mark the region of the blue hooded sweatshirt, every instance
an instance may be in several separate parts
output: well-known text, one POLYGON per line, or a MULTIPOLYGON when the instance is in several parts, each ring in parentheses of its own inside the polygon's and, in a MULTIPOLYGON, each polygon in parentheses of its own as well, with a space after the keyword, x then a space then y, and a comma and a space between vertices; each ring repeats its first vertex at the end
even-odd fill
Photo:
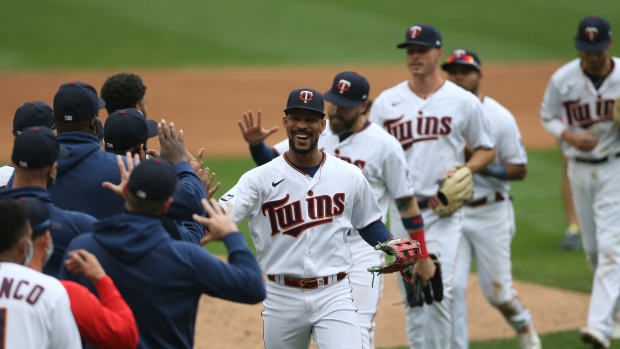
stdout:
MULTIPOLYGON (((124 299, 133 311, 140 333, 140 343, 138 348, 193 348, 195 320, 200 296, 204 294, 236 302, 251 304, 261 302, 267 296, 261 271, 254 256, 246 244, 242 233, 233 233, 224 237, 223 241, 229 252, 229 263, 225 263, 212 255, 200 246, 189 242, 173 240, 162 226, 160 217, 126 213, 100 220, 96 225, 93 233, 80 235, 71 242, 69 249, 84 249, 96 255, 107 274, 111 276, 124 299)), ((72 274, 63 266, 59 277, 81 283, 95 293, 94 285, 81 275, 72 274)))
MULTIPOLYGON (((124 209, 124 199, 101 186, 103 182, 120 183, 120 175, 115 154, 110 153, 100 150, 100 143, 96 136, 80 132, 67 132, 57 135, 61 145, 69 149, 69 157, 58 159, 58 169, 56 182, 49 190, 51 197, 57 206, 64 209, 87 213, 99 219, 122 213, 124 209)), ((200 179, 193 171, 190 164, 185 161, 174 166, 179 180, 180 188, 173 195, 174 200, 167 215, 168 218, 181 221, 186 220, 191 222, 193 213, 204 215, 204 209, 199 200, 206 197, 206 190, 200 179)))
POLYGON ((50 219, 55 222, 59 223, 60 227, 51 226, 50 232, 53 240, 54 250, 52 256, 43 269, 43 273, 56 278, 57 279, 63 257, 71 240, 75 237, 82 233, 91 232, 97 220, 92 216, 79 212, 64 210, 57 207, 53 204, 48 191, 44 188, 33 186, 26 186, 14 189, 0 191, 0 199, 13 198, 30 197, 37 198, 46 204, 50 213, 50 219))

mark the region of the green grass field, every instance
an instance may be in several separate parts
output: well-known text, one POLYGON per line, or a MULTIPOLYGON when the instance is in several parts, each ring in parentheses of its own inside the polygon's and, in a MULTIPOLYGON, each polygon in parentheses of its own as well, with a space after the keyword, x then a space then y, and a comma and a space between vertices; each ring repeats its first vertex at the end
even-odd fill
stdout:
MULTIPOLYGON (((382 1, 372 0, 259 1, 245 0, 214 1, 210 0, 95 1, 91 0, 4 1, 0 13, 0 74, 28 70, 60 70, 145 67, 156 69, 210 66, 295 65, 313 65, 355 63, 382 64, 403 63, 403 54, 394 45, 403 40, 406 29, 415 23, 424 22, 433 24, 441 31, 447 52, 462 47, 476 50, 486 61, 557 60, 566 61, 576 56, 573 40, 578 22, 584 16, 596 14, 605 16, 617 31, 620 25, 620 13, 617 1, 611 0, 443 0, 382 1)), ((512 185, 518 230, 513 245, 513 269, 514 279, 583 292, 590 292, 592 277, 582 252, 564 252, 558 247, 566 224, 560 200, 561 157, 557 151, 530 151, 528 176, 525 181, 512 185)), ((218 197, 234 184, 241 174, 254 166, 249 159, 208 159, 207 164, 222 183, 218 197)), ((564 332, 543 336, 544 349, 584 348, 578 342, 576 332, 564 332)), ((517 348, 514 340, 472 343, 471 349, 517 348)), ((221 243, 211 243, 207 248, 214 253, 225 253, 221 243)), ((247 233, 247 223, 240 228, 247 233)))
POLYGON ((147 2, 119 0, 97 1, 89 0, 25 1, 4 1, 0 13, 0 71, 20 69, 66 69, 112 67, 179 67, 213 65, 295 64, 358 63, 402 63, 402 52, 393 48, 403 39, 405 31, 413 24, 423 22, 434 24, 441 31, 447 51, 463 47, 475 50, 487 60, 563 60, 576 56, 573 41, 578 21, 584 16, 597 14, 606 16, 614 26, 620 26, 620 14, 616 0, 471 0, 467 1, 447 0, 380 1, 374 0, 317 0, 313 1, 253 0, 207 1, 195 0, 152 0, 147 2))

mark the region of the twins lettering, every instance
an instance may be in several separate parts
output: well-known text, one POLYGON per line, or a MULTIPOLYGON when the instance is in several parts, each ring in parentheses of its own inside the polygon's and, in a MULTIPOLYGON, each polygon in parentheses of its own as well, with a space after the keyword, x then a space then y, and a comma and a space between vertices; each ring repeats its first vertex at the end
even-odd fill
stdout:
POLYGON ((345 208, 345 193, 337 193, 332 197, 328 195, 320 195, 314 196, 310 190, 306 199, 305 208, 309 221, 305 222, 302 210, 302 204, 300 200, 289 203, 290 196, 288 193, 284 198, 267 202, 262 205, 262 211, 263 215, 268 217, 271 225, 271 235, 273 236, 283 231, 282 234, 297 237, 306 230, 313 227, 324 224, 331 223, 334 217, 342 215, 345 208))
POLYGON ((439 117, 435 116, 420 116, 416 118, 416 126, 415 130, 418 135, 417 139, 414 135, 413 121, 409 120, 403 121, 404 114, 395 119, 386 120, 384 123, 384 128, 391 134, 398 139, 405 151, 410 149, 415 142, 437 140, 438 136, 442 136, 450 134, 452 130, 452 117, 448 116, 439 117))
POLYGON ((596 114, 600 117, 597 119, 592 119, 592 117, 589 104, 580 104, 580 100, 570 101, 564 102, 563 104, 567 117, 569 126, 576 125, 586 129, 598 122, 613 120, 613 110, 614 100, 605 100, 599 97, 599 98, 596 102, 596 114))

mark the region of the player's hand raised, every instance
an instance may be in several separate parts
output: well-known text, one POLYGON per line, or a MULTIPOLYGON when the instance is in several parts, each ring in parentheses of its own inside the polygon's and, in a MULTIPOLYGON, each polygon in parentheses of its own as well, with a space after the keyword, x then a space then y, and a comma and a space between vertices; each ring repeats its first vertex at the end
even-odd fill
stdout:
POLYGON ((203 245, 211 241, 221 241, 223 237, 231 233, 239 231, 237 226, 234 221, 231 214, 232 210, 232 205, 228 202, 227 211, 226 213, 219 205, 216 200, 212 198, 208 200, 202 198, 201 202, 209 217, 203 217, 196 214, 193 215, 193 219, 200 224, 207 226, 209 233, 201 240, 201 244, 203 245))
POLYGON ((278 130, 278 126, 275 126, 268 130, 262 128, 261 123, 261 119, 262 115, 261 110, 258 110, 257 115, 257 121, 255 125, 252 110, 250 110, 246 113, 243 113, 244 121, 238 120, 238 124, 244 138, 247 143, 251 146, 257 146, 262 142, 270 135, 274 133, 278 130))
POLYGON ((125 198, 125 194, 124 189, 128 182, 130 176, 133 170, 140 162, 140 155, 136 153, 133 157, 133 160, 130 152, 126 152, 126 161, 123 161, 122 156, 117 155, 117 164, 120 172, 121 178, 121 182, 117 185, 110 182, 105 182, 102 184, 103 188, 110 190, 121 197, 125 198))
POLYGON ((158 125, 158 132, 160 144, 160 156, 174 165, 179 163, 188 161, 188 156, 184 144, 184 134, 182 129, 177 133, 173 122, 171 122, 168 126, 163 118, 158 125))
POLYGON ((216 175, 217 174, 213 173, 209 176, 210 169, 207 166, 203 171, 202 169, 198 170, 197 175, 200 177, 203 184, 207 193, 207 199, 211 199, 215 193, 220 188, 221 184, 219 181, 212 189, 211 187, 216 175))

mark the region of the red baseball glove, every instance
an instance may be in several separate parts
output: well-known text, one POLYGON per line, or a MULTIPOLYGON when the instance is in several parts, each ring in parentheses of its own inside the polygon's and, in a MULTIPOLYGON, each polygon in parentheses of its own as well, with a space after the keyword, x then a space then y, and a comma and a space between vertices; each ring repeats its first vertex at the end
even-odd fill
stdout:
POLYGON ((377 244, 374 248, 376 250, 381 250, 394 257, 392 262, 387 262, 380 266, 374 266, 367 269, 371 273, 383 274, 387 273, 400 272, 403 277, 407 282, 412 283, 411 279, 405 275, 404 271, 412 266, 417 262, 421 255, 420 245, 418 241, 409 239, 393 239, 386 242, 377 244))

